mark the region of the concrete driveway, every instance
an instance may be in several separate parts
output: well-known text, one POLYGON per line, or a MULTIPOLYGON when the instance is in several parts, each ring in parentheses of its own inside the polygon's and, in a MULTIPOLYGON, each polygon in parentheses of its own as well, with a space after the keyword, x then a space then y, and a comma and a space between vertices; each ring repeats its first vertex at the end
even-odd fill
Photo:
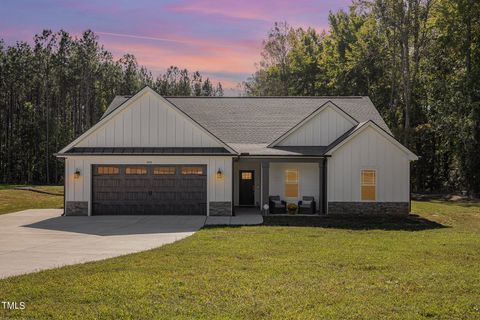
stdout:
POLYGON ((82 217, 60 217, 63 210, 53 209, 32 209, 9 214, 0 215, 0 278, 73 264, 104 259, 150 249, 182 239, 191 235, 205 224, 206 216, 104 216, 82 217))

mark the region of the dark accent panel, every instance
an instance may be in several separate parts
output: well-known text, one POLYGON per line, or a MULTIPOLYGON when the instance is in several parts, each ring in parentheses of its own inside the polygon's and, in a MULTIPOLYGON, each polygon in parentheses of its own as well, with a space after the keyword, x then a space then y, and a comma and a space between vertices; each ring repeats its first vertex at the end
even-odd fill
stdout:
POLYGON ((331 215, 409 215, 409 202, 328 202, 328 214, 331 215))
POLYGON ((65 214, 67 216, 88 216, 88 202, 86 201, 66 201, 65 214))
POLYGON ((152 147, 83 147, 75 147, 66 152, 68 154, 229 154, 229 151, 222 147, 152 147))
POLYGON ((326 150, 327 150, 327 146, 275 146, 270 148, 277 150, 281 150, 289 152, 293 152, 297 153, 301 155, 312 156, 320 156, 324 155, 326 150))
POLYGON ((210 217, 211 216, 232 216, 231 203, 230 201, 224 201, 222 202, 209 202, 210 217))
POLYGON ((241 155, 237 158, 244 162, 266 162, 271 163, 275 162, 290 163, 301 163, 316 162, 321 160, 330 156, 310 156, 312 157, 304 156, 294 156, 284 155, 277 157, 248 156, 241 155))
POLYGON ((254 170, 239 170, 239 205, 253 206, 255 203, 254 174, 254 170), (243 179, 243 173, 251 175, 251 179, 243 179))
POLYGON ((175 167, 175 174, 154 174, 154 169, 163 165, 140 165, 147 168, 147 175, 126 174, 126 167, 134 167, 138 165, 111 165, 119 168, 119 175, 101 175, 96 172, 97 165, 92 165, 92 214, 97 215, 206 215, 207 184, 206 165, 195 165, 203 168, 203 175, 189 174, 182 174, 182 167, 192 165, 164 165, 169 167, 175 167))

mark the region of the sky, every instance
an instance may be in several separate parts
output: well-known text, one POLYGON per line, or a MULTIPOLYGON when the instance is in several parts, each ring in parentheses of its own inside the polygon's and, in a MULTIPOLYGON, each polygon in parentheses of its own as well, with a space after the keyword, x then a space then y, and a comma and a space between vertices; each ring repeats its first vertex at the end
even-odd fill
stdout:
POLYGON ((200 71, 203 75, 223 84, 226 95, 238 95, 237 84, 245 80, 256 70, 255 63, 259 61, 262 41, 276 21, 286 21, 294 27, 312 27, 319 31, 328 30, 328 12, 347 8, 351 0, 202 0, 139 0, 135 1, 117 0, 14 0, 0 0, 0 37, 9 45, 13 45, 17 41, 32 41, 33 35, 45 29, 56 31, 63 29, 74 35, 79 35, 87 29, 93 30, 99 37, 99 42, 117 58, 126 53, 134 54, 140 65, 144 65, 155 75, 164 72, 169 66, 174 65, 194 71, 200 71))

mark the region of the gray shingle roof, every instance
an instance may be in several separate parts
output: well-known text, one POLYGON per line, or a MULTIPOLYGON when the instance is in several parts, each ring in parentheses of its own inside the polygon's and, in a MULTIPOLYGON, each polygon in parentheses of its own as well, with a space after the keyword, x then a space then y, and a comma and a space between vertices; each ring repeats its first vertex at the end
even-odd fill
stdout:
POLYGON ((250 156, 260 156, 258 155, 267 156, 303 156, 307 155, 310 156, 320 156, 324 155, 327 149, 327 146, 284 146, 268 147, 268 144, 241 144, 229 143, 230 146, 240 154, 247 154, 250 156))
POLYGON ((131 97, 132 96, 121 95, 117 95, 119 96, 115 96, 115 97, 107 108, 107 109, 103 115, 102 116, 100 120, 112 112, 116 109, 131 97))
MULTIPOLYGON (((376 108, 368 97, 166 97, 166 99, 184 112, 217 137, 240 153, 249 153, 253 155, 319 155, 324 153, 327 148, 313 150, 308 147, 302 149, 268 148, 269 144, 286 132, 324 104, 329 100, 361 124, 370 120, 374 122, 385 131, 391 135, 390 130, 376 108)), ((112 112, 130 98, 130 96, 116 96, 102 118, 112 112)), ((341 138, 346 138, 356 128, 352 128, 346 133, 341 138)), ((339 144, 339 138, 332 144, 339 144)))
POLYGON ((167 99, 198 122, 223 141, 227 143, 248 144, 254 144, 270 143, 294 126, 325 103, 331 101, 348 114, 359 122, 371 120, 390 133, 390 130, 368 97, 230 97, 167 97, 167 99))

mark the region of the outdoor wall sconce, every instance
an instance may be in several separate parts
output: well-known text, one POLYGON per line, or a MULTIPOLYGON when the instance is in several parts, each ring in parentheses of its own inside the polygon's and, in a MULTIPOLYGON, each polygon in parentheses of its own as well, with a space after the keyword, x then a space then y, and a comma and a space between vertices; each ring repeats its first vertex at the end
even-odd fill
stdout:
POLYGON ((75 179, 79 179, 80 177, 80 171, 81 170, 77 169, 76 170, 74 173, 74 177, 75 179))
POLYGON ((222 168, 219 168, 216 174, 217 178, 218 179, 222 179, 223 177, 223 173, 221 169, 222 168))

